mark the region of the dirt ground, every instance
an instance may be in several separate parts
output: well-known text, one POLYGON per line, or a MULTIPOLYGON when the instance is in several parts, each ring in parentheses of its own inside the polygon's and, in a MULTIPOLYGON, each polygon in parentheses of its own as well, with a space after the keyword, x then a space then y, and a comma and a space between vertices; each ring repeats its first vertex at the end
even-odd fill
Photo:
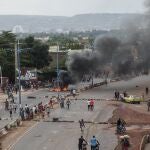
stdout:
MULTIPOLYGON (((149 127, 149 129, 147 129, 143 128, 144 125, 150 125, 150 120, 150 115, 147 113, 143 113, 139 111, 141 110, 136 111, 138 107, 137 106, 137 105, 130 104, 126 104, 119 102, 115 102, 117 103, 111 104, 117 107, 117 108, 113 113, 113 117, 108 121, 111 122, 117 122, 117 119, 120 118, 124 119, 126 123, 127 129, 129 126, 129 128, 131 127, 131 129, 129 131, 128 128, 126 133, 126 134, 130 136, 131 146, 130 150, 139 150, 141 141, 142 141, 143 136, 149 133, 150 133, 150 126, 149 127), (130 126, 134 126, 132 127, 130 126)), ((119 139, 119 134, 118 137, 119 139)), ((139 106, 140 108, 140 105, 139 106)))
POLYGON ((13 143, 15 143, 16 140, 22 135, 31 127, 37 122, 33 121, 24 121, 22 125, 21 126, 14 129, 11 129, 7 135, 1 138, 0 137, 0 141, 2 144, 2 149, 7 150, 11 147, 13 143))

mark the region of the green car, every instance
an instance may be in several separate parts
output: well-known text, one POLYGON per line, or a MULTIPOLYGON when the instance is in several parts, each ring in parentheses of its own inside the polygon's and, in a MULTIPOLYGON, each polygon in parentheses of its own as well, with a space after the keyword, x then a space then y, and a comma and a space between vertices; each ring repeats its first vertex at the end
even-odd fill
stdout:
POLYGON ((132 104, 136 103, 141 104, 139 103, 143 101, 142 95, 141 97, 137 96, 129 95, 131 96, 124 97, 124 101, 128 103, 134 103, 132 104))

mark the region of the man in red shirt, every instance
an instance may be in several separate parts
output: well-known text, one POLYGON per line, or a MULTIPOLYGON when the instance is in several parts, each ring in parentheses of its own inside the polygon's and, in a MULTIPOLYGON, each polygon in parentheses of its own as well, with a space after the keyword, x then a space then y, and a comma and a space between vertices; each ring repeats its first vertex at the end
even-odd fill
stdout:
POLYGON ((90 105, 92 112, 94 108, 94 99, 91 99, 90 101, 90 105))

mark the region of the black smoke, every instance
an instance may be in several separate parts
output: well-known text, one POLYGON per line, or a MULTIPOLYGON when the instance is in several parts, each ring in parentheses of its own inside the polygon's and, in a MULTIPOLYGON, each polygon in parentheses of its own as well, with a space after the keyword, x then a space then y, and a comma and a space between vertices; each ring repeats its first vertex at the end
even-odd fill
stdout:
POLYGON ((72 77, 77 81, 80 81, 84 76, 85 75, 89 75, 96 72, 98 70, 101 63, 101 58, 100 54, 95 51, 86 51, 85 49, 85 51, 78 53, 73 54, 69 56, 69 58, 67 62, 68 69, 71 73, 72 77))
POLYGON ((149 72, 150 66, 150 0, 145 0, 146 11, 144 24, 142 27, 137 25, 132 24, 131 26, 126 27, 124 28, 128 28, 126 32, 128 33, 128 36, 126 40, 117 39, 116 37, 107 37, 105 36, 96 38, 94 45, 94 51, 88 52, 83 52, 71 55, 68 59, 67 63, 68 69, 71 73, 73 77, 74 77, 78 80, 81 80, 84 75, 87 74, 95 73, 98 71, 106 70, 104 69, 109 66, 114 74, 119 76, 123 75, 132 74, 138 74, 144 72, 149 72))

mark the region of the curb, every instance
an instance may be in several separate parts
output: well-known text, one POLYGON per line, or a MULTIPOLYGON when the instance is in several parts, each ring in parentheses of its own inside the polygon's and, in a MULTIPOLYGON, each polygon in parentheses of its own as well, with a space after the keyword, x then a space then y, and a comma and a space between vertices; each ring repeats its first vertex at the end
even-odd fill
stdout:
POLYGON ((91 85, 85 87, 78 90, 81 92, 91 89, 97 87, 108 84, 104 81, 103 82, 95 83, 93 86, 91 85))
POLYGON ((20 119, 16 119, 16 120, 10 123, 9 123, 6 125, 1 129, 0 130, 0 137, 1 139, 4 135, 8 134, 9 130, 14 128, 18 128, 17 127, 22 125, 22 121, 20 119))

